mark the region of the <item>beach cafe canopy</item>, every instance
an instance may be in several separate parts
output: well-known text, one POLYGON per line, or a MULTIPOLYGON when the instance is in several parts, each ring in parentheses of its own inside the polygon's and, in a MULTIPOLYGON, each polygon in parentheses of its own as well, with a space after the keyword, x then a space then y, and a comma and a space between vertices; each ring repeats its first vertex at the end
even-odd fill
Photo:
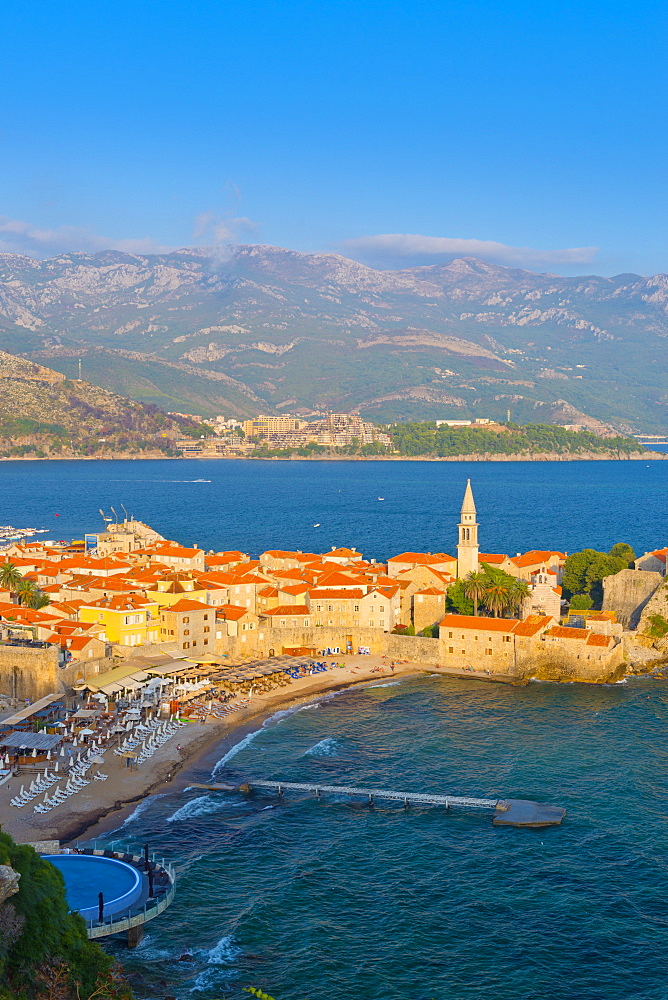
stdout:
POLYGON ((89 719, 101 714, 101 709, 81 709, 73 714, 72 718, 84 720, 89 719))
POLYGON ((58 735, 51 735, 43 733, 33 733, 27 732, 15 731, 0 737, 0 746, 7 748, 44 751, 50 750, 57 746, 62 740, 62 736, 58 735))
POLYGON ((37 713, 62 700, 62 696, 54 693, 46 696, 5 719, 3 719, 0 725, 3 729, 10 729, 14 728, 27 720, 37 713))

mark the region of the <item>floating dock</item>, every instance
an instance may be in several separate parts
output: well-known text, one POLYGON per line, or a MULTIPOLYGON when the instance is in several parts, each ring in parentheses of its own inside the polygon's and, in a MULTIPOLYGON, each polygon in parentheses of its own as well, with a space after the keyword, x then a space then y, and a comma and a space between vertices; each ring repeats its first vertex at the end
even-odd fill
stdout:
POLYGON ((191 787, 215 791, 251 793, 255 791, 271 791, 281 796, 286 792, 306 792, 318 798, 324 794, 364 799, 371 805, 375 800, 400 802, 405 808, 411 805, 430 805, 453 808, 494 811, 493 825, 539 828, 561 824, 566 812, 565 808, 522 799, 496 799, 366 788, 297 782, 253 780, 237 786, 223 783, 207 784, 196 784, 191 787))

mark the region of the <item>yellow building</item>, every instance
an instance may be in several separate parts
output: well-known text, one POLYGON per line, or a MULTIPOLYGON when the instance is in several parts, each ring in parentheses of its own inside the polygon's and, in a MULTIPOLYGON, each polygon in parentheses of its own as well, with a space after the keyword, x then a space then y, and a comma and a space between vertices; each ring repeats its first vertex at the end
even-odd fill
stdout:
POLYGON ((104 631, 99 637, 105 641, 121 645, 134 646, 154 643, 159 641, 158 603, 133 595, 119 595, 93 602, 79 608, 78 617, 80 622, 93 622, 103 626, 104 631))
POLYGON ((170 607, 185 598, 205 603, 207 602, 207 586, 202 586, 194 579, 186 574, 174 573, 167 575, 146 589, 147 596, 161 607, 170 607))

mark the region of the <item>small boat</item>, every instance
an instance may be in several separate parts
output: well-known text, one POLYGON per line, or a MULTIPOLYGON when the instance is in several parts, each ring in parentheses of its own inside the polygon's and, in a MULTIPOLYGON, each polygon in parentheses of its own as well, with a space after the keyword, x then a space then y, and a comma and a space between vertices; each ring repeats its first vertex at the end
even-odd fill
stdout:
POLYGON ((313 526, 314 528, 319 527, 322 525, 318 522, 319 523, 314 523, 313 526))
POLYGON ((376 499, 379 501, 384 501, 385 499, 384 497, 380 497, 380 496, 376 499))

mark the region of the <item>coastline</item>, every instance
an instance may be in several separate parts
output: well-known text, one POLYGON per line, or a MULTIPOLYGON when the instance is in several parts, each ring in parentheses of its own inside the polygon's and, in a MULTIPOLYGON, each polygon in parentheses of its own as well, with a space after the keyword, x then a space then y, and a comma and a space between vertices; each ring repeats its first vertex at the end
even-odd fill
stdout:
POLYGON ((95 781, 68 801, 68 808, 45 817, 33 813, 29 804, 21 811, 9 805, 9 799, 18 793, 21 784, 29 784, 31 778, 14 778, 0 787, 0 826, 21 843, 58 839, 64 845, 95 837, 119 828, 141 801, 161 792, 182 790, 189 783, 188 772, 215 749, 221 755, 258 727, 274 713, 313 701, 320 696, 388 677, 403 678, 425 672, 424 666, 416 663, 397 662, 393 673, 386 658, 379 656, 355 656, 347 658, 346 666, 295 681, 290 686, 251 698, 249 704, 229 718, 219 721, 209 715, 205 723, 193 722, 158 750, 153 758, 136 771, 127 771, 109 750, 100 769, 109 775, 107 782, 95 781))
POLYGON ((22 456, 0 457, 0 462, 84 461, 89 462, 121 461, 188 460, 208 461, 213 460, 283 462, 379 462, 393 461, 400 462, 543 462, 630 461, 668 460, 668 452, 648 451, 622 455, 611 453, 562 454, 558 453, 530 453, 507 455, 486 453, 451 456, 418 455, 414 456, 392 454, 367 456, 330 454, 313 456, 281 456, 227 455, 183 455, 173 456, 161 454, 151 455, 130 455, 126 454, 93 456, 69 455, 22 456))

